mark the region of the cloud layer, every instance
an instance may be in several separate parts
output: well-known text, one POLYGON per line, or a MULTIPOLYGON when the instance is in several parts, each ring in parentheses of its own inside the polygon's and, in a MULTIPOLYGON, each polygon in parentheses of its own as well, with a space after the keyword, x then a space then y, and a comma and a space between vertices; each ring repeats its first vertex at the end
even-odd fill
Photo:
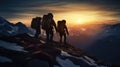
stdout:
POLYGON ((110 16, 115 18, 119 18, 120 16, 120 0, 51 0, 53 1, 49 0, 1 0, 0 5, 0 16, 2 16, 8 19, 22 18, 30 16, 41 15, 45 14, 49 12, 58 13, 66 12, 75 11, 92 11, 97 12, 103 15, 103 16, 105 15, 106 16, 110 16))

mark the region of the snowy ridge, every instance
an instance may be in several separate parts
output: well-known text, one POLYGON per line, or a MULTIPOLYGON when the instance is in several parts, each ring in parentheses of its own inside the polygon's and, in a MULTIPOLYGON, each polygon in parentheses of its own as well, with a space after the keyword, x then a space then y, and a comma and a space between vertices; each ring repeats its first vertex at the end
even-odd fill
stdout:
MULTIPOLYGON (((96 61, 95 61, 91 58, 87 56, 78 57, 71 55, 68 53, 64 51, 61 51, 61 55, 63 56, 70 57, 81 60, 85 62, 91 66, 100 67, 101 67, 101 66, 101 65, 96 64, 96 61)), ((102 67, 106 67, 108 66, 103 66, 102 67)), ((56 59, 60 60, 59 58, 56 59)), ((63 60, 61 60, 61 61, 62 61, 63 60)), ((67 59, 67 61, 68 61, 68 60, 67 59)), ((71 64, 71 63, 70 62, 70 64, 71 64)), ((75 67, 76 67, 76 66, 75 65, 75 67)))
POLYGON ((33 34, 33 32, 26 27, 22 22, 19 22, 15 24, 13 24, 4 19, 5 18, 0 17, 0 34, 8 36, 15 36, 15 35, 27 33, 27 34, 30 33, 28 34, 33 34))
POLYGON ((26 52, 28 51, 24 50, 24 48, 20 46, 19 46, 15 43, 11 43, 3 41, 0 40, 0 47, 6 48, 6 49, 18 51, 26 52))
POLYGON ((68 59, 62 60, 64 59, 60 59, 58 56, 56 59, 61 66, 64 67, 81 67, 79 65, 75 65, 73 62, 68 59))

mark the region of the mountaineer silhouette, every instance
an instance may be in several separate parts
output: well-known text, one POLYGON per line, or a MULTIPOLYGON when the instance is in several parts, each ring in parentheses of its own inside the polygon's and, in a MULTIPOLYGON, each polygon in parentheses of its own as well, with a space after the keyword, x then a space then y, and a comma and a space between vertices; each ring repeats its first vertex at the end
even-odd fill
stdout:
POLYGON ((54 33, 53 29, 54 27, 57 32, 56 24, 53 18, 53 14, 52 13, 48 13, 48 14, 43 16, 42 23, 42 29, 45 30, 46 34, 46 41, 48 42, 52 42, 53 40, 54 33))
POLYGON ((62 38, 64 35, 64 42, 66 45, 66 34, 69 35, 68 29, 66 25, 66 20, 61 20, 63 21, 58 21, 57 24, 57 30, 59 34, 60 38, 60 43, 62 43, 62 38))
POLYGON ((34 35, 35 38, 39 38, 39 36, 41 33, 41 27, 40 29, 41 21, 41 17, 35 17, 37 18, 33 18, 31 24, 31 28, 32 28, 36 30, 35 37, 34 35))

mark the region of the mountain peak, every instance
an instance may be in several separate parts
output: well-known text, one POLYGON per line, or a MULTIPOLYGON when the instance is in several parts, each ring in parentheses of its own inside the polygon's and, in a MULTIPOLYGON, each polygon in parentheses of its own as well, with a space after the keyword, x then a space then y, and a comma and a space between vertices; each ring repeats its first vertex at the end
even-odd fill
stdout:
POLYGON ((111 28, 120 28, 120 23, 115 23, 117 24, 111 25, 111 28))
POLYGON ((26 27, 26 25, 21 22, 19 22, 14 25, 17 26, 26 27))
POLYGON ((2 17, 0 15, 0 24, 5 23, 10 23, 2 17))
POLYGON ((19 24, 17 25, 22 24, 24 23, 21 22, 17 22, 16 25, 19 24))
POLYGON ((3 18, 1 16, 0 21, 1 25, 0 23, 0 30, 1 28, 0 33, 1 35, 12 36, 18 35, 19 34, 28 33, 32 32, 25 26, 27 25, 25 25, 21 22, 19 22, 15 24, 9 22, 3 18))

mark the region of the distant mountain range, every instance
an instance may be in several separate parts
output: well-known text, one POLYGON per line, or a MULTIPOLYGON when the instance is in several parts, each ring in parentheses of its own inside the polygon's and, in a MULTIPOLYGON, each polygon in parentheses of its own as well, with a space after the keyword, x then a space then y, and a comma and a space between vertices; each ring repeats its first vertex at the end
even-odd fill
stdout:
POLYGON ((19 22, 15 24, 13 24, 4 19, 5 18, 0 17, 0 34, 8 36, 12 36, 25 33, 32 33, 32 31, 31 31, 21 22, 19 22))
POLYGON ((99 59, 100 59, 106 63, 111 64, 120 64, 120 23, 115 23, 117 24, 113 24, 104 26, 103 30, 100 32, 102 33, 100 33, 95 37, 95 41, 91 44, 91 46, 86 49, 89 53, 99 59))

